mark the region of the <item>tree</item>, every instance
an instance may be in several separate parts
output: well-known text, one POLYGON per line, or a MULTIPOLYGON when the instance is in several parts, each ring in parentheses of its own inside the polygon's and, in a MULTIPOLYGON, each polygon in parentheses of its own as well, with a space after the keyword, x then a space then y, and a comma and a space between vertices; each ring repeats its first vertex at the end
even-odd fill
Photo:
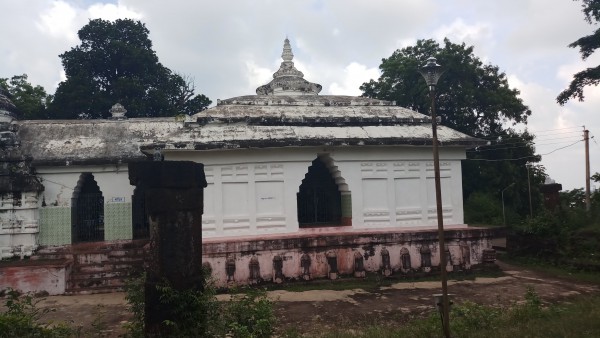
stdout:
POLYGON ((0 84, 11 96, 11 100, 15 105, 17 109, 17 113, 24 119, 47 119, 47 107, 52 97, 48 95, 42 86, 34 86, 28 82, 28 77, 26 73, 21 75, 16 75, 9 79, 7 78, 0 78, 0 84))
MULTIPOLYGON (((576 98, 580 101, 584 101, 584 88, 591 85, 595 86, 600 83, 600 65, 588 68, 575 74, 568 88, 559 94, 556 101, 562 106, 571 99, 576 98)), ((600 27, 590 35, 585 36, 568 45, 571 48, 579 48, 582 60, 586 60, 591 55, 600 47, 600 27)), ((600 21, 600 0, 582 0, 582 10, 585 16, 585 20, 590 24, 598 24, 600 21)))
MULTIPOLYGON (((439 64, 443 65, 445 71, 437 86, 436 112, 441 118, 444 125, 470 135, 489 140, 491 145, 469 150, 463 168, 463 195, 466 201, 475 190, 480 194, 488 194, 499 202, 501 190, 513 183, 517 183, 514 188, 505 192, 505 198, 522 215, 529 214, 528 191, 528 174, 533 188, 544 179, 544 167, 534 164, 540 161, 532 144, 534 136, 527 132, 519 133, 511 128, 518 124, 525 124, 531 112, 518 96, 520 91, 509 87, 505 74, 496 66, 483 64, 480 59, 473 54, 473 47, 468 47, 464 44, 455 44, 446 39, 441 47, 435 40, 420 40, 414 45, 395 51, 391 57, 382 59, 380 78, 363 84, 360 88, 363 92, 363 96, 394 101, 399 105, 428 114, 430 102, 428 89, 419 71, 429 57, 435 56, 439 64)), ((537 206, 540 199, 538 192, 533 191, 532 195, 537 206)))
POLYGON ((113 22, 96 18, 79 30, 78 34, 81 44, 60 55, 67 79, 60 83, 50 106, 51 118, 107 118, 110 107, 116 103, 121 103, 128 111, 127 116, 134 117, 173 116, 183 113, 192 114, 207 108, 211 101, 204 95, 194 95, 194 87, 190 80, 174 73, 160 63, 148 36, 149 32, 143 23, 127 19, 119 19, 113 22))

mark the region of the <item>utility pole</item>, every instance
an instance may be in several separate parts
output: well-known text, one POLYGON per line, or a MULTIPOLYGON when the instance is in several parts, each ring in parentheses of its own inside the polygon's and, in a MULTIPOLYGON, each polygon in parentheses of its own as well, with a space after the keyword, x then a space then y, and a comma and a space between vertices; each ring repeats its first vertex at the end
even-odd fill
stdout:
POLYGON ((585 195, 586 211, 589 212, 591 207, 590 194, 590 172, 589 149, 589 130, 585 129, 585 125, 584 127, 584 131, 585 153, 586 175, 586 188, 585 195))
POLYGON ((530 172, 530 167, 531 163, 527 162, 529 163, 526 163, 527 172, 528 180, 528 185, 529 203, 530 213, 530 217, 533 218, 532 203, 531 191, 530 172))

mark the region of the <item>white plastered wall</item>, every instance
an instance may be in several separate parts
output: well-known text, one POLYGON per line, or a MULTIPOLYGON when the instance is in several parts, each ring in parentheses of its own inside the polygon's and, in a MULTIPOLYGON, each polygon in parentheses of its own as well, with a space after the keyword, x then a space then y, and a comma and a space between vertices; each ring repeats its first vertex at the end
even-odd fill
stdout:
MULTIPOLYGON (((329 157, 339 173, 338 182, 344 182, 351 195, 352 207, 352 229, 367 229, 396 227, 413 228, 437 226, 433 168, 431 148, 415 147, 376 146, 372 147, 316 147, 199 151, 168 151, 164 153, 166 160, 191 160, 204 164, 208 184, 204 199, 203 237, 225 237, 298 232, 296 195, 312 161, 318 156, 329 157)), ((443 148, 440 157, 444 222, 448 225, 463 225, 461 166, 460 160, 465 158, 464 148, 443 148)))
POLYGON ((129 184, 128 173, 126 164, 119 165, 87 166, 38 167, 36 170, 38 175, 41 179, 45 189, 43 193, 43 200, 47 206, 55 206, 70 207, 73 192, 82 173, 91 173, 98 185, 103 195, 105 203, 130 203, 134 187, 129 184))

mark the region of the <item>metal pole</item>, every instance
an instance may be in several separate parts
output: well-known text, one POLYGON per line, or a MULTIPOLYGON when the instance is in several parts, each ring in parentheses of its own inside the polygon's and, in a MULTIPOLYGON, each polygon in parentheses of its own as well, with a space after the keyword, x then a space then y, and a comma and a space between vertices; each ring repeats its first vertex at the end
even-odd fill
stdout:
POLYGON ((586 178, 586 188, 585 195, 586 211, 589 212, 591 207, 590 192, 590 172, 589 149, 589 130, 585 129, 587 130, 584 130, 585 152, 586 178))
POLYGON ((532 204, 531 189, 530 174, 530 170, 529 163, 526 164, 528 179, 528 185, 529 201, 530 213, 530 217, 533 218, 532 204))
POLYGON ((430 86, 431 106, 432 130, 433 156, 435 179, 436 206, 437 210, 438 232, 440 259, 440 268, 442 287, 442 304, 443 330, 445 338, 450 338, 449 315, 449 304, 447 280, 447 273, 446 269, 447 265, 446 256, 444 235, 443 216, 442 202, 440 173, 439 154, 437 134, 437 121, 435 109, 435 86, 430 86))
POLYGON ((501 193, 502 197, 502 203, 503 219, 503 226, 506 226, 505 208, 504 197, 504 190, 506 189, 503 189, 501 193))

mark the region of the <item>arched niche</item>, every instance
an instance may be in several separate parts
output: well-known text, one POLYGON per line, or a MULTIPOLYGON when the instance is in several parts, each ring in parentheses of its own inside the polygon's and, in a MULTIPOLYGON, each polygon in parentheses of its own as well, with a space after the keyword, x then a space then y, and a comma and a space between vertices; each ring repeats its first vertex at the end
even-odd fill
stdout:
POLYGON ((312 162, 300 186, 297 196, 298 221, 300 228, 324 226, 332 226, 351 225, 351 207, 350 192, 346 183, 337 167, 333 164, 333 160, 328 154, 321 154, 312 162))
POLYGON ((132 233, 133 239, 142 239, 150 237, 149 228, 150 230, 148 217, 145 206, 145 188, 140 185, 135 187, 132 197, 132 233))
POLYGON ((104 198, 98 185, 91 173, 81 174, 76 187, 73 193, 71 203, 71 210, 72 216, 71 220, 72 232, 72 243, 100 241, 104 241, 104 198))

